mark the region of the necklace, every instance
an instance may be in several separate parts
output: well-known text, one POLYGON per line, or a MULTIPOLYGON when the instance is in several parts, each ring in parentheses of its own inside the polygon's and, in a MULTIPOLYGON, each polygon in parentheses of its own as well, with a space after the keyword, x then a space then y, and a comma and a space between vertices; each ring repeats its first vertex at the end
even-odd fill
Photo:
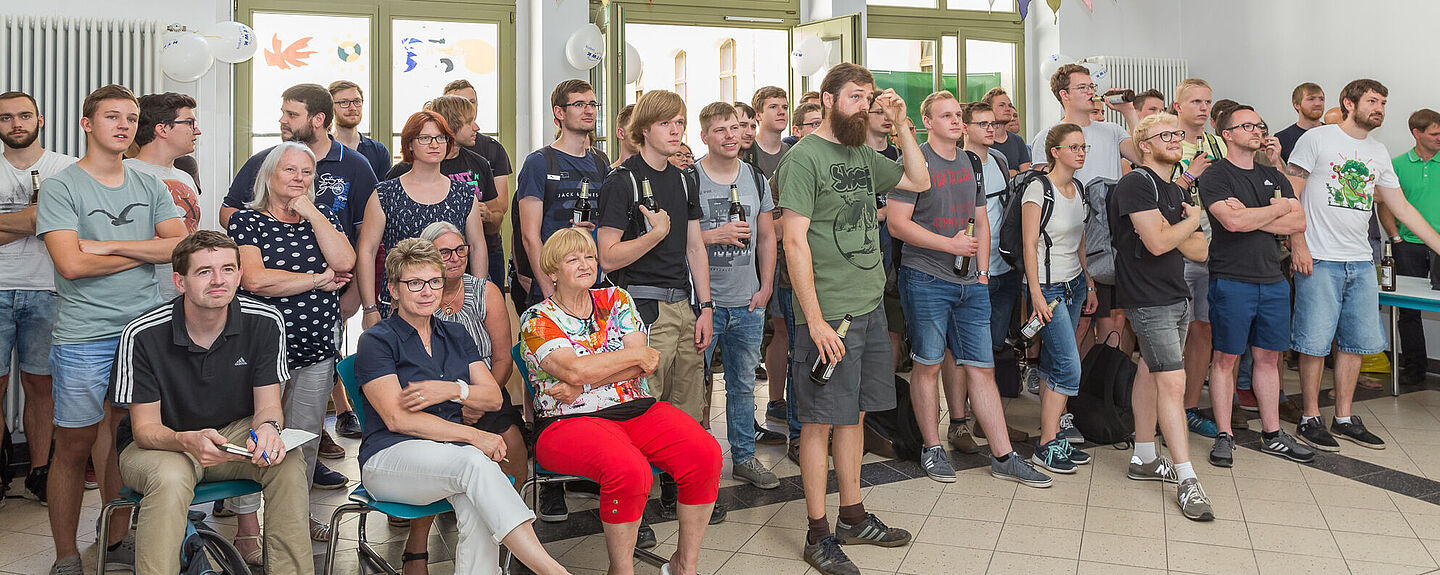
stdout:
POLYGON ((581 319, 583 321, 587 321, 593 317, 595 308, 594 303, 593 294, 589 294, 587 289, 587 295, 590 295, 590 303, 592 304, 590 313, 583 316, 572 311, 565 305, 558 296, 552 298, 555 304, 565 313, 577 319, 581 319))
POLYGON ((445 315, 448 316, 455 315, 453 310, 458 309, 464 298, 464 289, 462 283, 462 287, 456 291, 458 298, 446 294, 443 299, 452 301, 443 301, 445 315), (457 299, 461 301, 453 301, 457 299))

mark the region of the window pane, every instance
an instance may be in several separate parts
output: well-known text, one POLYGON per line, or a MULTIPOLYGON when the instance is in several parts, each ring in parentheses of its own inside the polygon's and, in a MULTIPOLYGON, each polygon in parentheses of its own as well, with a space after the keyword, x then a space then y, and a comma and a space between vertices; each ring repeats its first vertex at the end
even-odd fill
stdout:
POLYGON ((467 80, 475 87, 477 99, 477 123, 482 133, 499 132, 498 24, 489 23, 397 20, 392 21, 392 132, 399 133, 408 117, 421 109, 425 103, 441 95, 446 84, 459 79, 467 80))
POLYGON ((866 0, 866 4, 870 6, 891 6, 906 7, 929 8, 937 8, 936 0, 866 0))
POLYGON ((946 4, 949 9, 1003 12, 1016 12, 1016 6, 1015 0, 947 0, 946 4))
POLYGON ((869 38, 866 42, 867 63, 880 90, 892 89, 906 101, 908 115, 919 129, 923 129, 920 113, 921 103, 933 91, 934 41, 869 38))
POLYGON ((370 131, 372 50, 369 19, 362 17, 267 13, 255 13, 253 23, 262 48, 252 61, 253 78, 252 91, 251 129, 253 136, 252 153, 278 143, 278 120, 282 94, 285 89, 300 83, 316 83, 327 85, 335 80, 346 79, 358 84, 367 97, 365 117, 357 128, 366 134, 370 131))
POLYGON ((733 40, 728 40, 720 46, 720 68, 722 73, 729 73, 734 71, 735 64, 734 57, 735 46, 733 40))
POLYGON ((996 87, 1003 87, 1010 95, 1015 93, 1016 46, 1012 43, 966 39, 966 81, 964 101, 978 101, 989 90, 996 87))
POLYGON ((735 88, 735 80, 733 76, 722 76, 720 79, 720 91, 719 100, 729 102, 733 102, 738 99, 735 88))

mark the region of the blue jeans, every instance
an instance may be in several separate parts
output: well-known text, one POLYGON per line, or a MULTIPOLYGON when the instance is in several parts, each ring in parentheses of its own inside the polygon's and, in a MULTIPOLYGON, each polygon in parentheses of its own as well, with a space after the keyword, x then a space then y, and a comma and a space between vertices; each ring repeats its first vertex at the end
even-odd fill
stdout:
POLYGON ((1013 270, 997 276, 991 276, 988 284, 990 304, 990 323, 992 351, 998 351, 1004 346, 1005 340, 1012 323, 1014 309, 1021 294, 1023 275, 1020 271, 1013 270))
POLYGON ((1041 290, 1046 302, 1035 302, 1035 305, 1046 305, 1057 298, 1061 298, 1061 305, 1054 310, 1051 321, 1040 330, 1039 335, 1042 339, 1040 373, 1049 388, 1070 398, 1078 394, 1081 377, 1081 361, 1075 336, 1076 325, 1081 315, 1087 292, 1085 277, 1083 273, 1069 282, 1041 285, 1041 290))
POLYGON ((714 333, 711 345, 705 352, 706 365, 710 365, 716 346, 723 347, 723 364, 726 395, 727 437, 730 444, 732 461, 737 465, 754 457, 755 421, 755 407, 754 392, 756 368, 760 361, 764 325, 768 318, 763 306, 751 311, 743 307, 716 307, 713 313, 714 333))
POLYGON ((993 351, 990 346, 989 318, 990 314, 989 289, 981 284, 959 285, 908 267, 899 269, 899 286, 911 344, 911 357, 916 363, 929 366, 937 365, 943 360, 946 349, 950 350, 956 364, 987 368, 994 368, 993 351))
MULTIPOLYGON (((793 441, 799 439, 801 428, 796 405, 794 379, 795 374, 792 368, 793 361, 786 360, 786 415, 789 438, 793 441)), ((796 327, 793 300, 793 290, 777 285, 775 289, 776 299, 787 329, 788 350, 792 355, 795 349, 796 327)))
POLYGON ((1312 275, 1295 274, 1295 308, 1292 317, 1291 348, 1300 353, 1312 356, 1323 357, 1329 355, 1332 340, 1339 351, 1359 355, 1379 353, 1388 346, 1380 318, 1376 272, 1372 261, 1340 262, 1315 260, 1312 275))
POLYGON ((0 290, 0 373, 10 374, 11 350, 17 350, 18 364, 22 372, 37 375, 50 375, 49 356, 57 310, 57 296, 55 292, 46 290, 0 290))
MULTIPOLYGON (((70 428, 83 428, 100 423, 104 419, 106 397, 111 385, 111 373, 120 338, 119 336, 95 341, 73 344, 56 344, 51 347, 50 358, 52 381, 52 394, 54 401, 54 423, 57 427, 70 428)), ((131 395, 122 391, 121 396, 116 398, 116 405, 128 405, 131 395)), ((133 389, 133 384, 129 385, 123 379, 116 384, 133 389)))

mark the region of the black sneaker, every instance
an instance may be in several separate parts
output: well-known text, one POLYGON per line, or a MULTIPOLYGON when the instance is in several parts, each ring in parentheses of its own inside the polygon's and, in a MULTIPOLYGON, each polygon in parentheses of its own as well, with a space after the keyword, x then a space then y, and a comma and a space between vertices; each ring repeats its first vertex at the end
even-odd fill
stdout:
POLYGON ((1275 438, 1267 439, 1262 438, 1262 452, 1286 458, 1298 462, 1305 463, 1313 460, 1316 452, 1297 441, 1282 430, 1279 430, 1275 438))
POLYGON ((635 546, 638 549, 650 549, 656 547, 658 543, 657 537, 653 529, 648 525, 642 522, 637 533, 637 538, 635 546))
MULTIPOLYGON (((662 499, 657 507, 657 515, 667 521, 673 521, 678 520, 678 505, 674 502, 667 502, 662 499)), ((720 504, 716 503, 712 510, 712 514, 708 522, 709 525, 714 525, 725 522, 729 512, 720 504)))
POLYGON ((544 484, 540 486, 538 517, 545 522, 556 523, 566 521, 568 517, 568 510, 565 500, 565 490, 562 485, 550 484, 544 484))
POLYGON ((1329 452, 1340 452, 1339 446, 1334 437, 1325 428, 1322 421, 1317 419, 1303 419, 1297 427, 1297 433, 1305 443, 1316 449, 1329 452))
POLYGON ((787 449, 787 458, 797 465, 799 465, 799 438, 790 439, 787 449))
POLYGON ((317 461, 315 465, 315 469, 312 478, 312 486, 315 488, 329 490, 336 490, 345 488, 348 483, 348 478, 344 475, 330 469, 325 465, 317 461))
POLYGON ((1230 434, 1221 432, 1217 434, 1209 456, 1209 461, 1213 466, 1229 468, 1233 466, 1233 453, 1235 446, 1234 439, 1230 434))
POLYGON ((564 492, 575 495, 594 500, 598 500, 600 489, 598 483, 587 480, 582 481, 571 481, 564 484, 564 492))
POLYGON ((840 547, 836 537, 832 535, 826 537, 815 543, 806 543, 803 554, 804 560, 822 575, 860 575, 860 569, 848 557, 840 547))
POLYGON ((362 437, 362 430, 357 416, 352 410, 337 414, 335 427, 336 433, 342 437, 354 439, 358 439, 362 437))
POLYGON ((1330 430, 1333 435, 1344 438, 1364 447, 1379 450, 1383 450, 1386 446, 1383 440, 1367 430, 1358 416, 1352 416, 1350 423, 1342 423, 1337 420, 1333 420, 1330 430))
POLYGON ((787 425, 787 405, 785 399, 768 401, 765 413, 767 421, 780 425, 787 425))
POLYGON ((760 364, 755 367, 755 376, 757 380, 768 380, 768 374, 764 365, 760 364))
POLYGON ((755 443, 763 445, 782 445, 786 444, 788 437, 784 434, 772 431, 765 428, 757 423, 755 426, 755 443))
POLYGON ((41 505, 48 505, 47 496, 48 472, 48 464, 36 467, 30 470, 24 482, 25 486, 41 505))
POLYGON ((841 521, 837 520, 835 536, 840 543, 848 545, 859 544, 867 544, 885 547, 897 547, 909 543, 912 535, 904 529, 888 527, 872 513, 867 513, 865 520, 853 526, 847 525, 841 521))

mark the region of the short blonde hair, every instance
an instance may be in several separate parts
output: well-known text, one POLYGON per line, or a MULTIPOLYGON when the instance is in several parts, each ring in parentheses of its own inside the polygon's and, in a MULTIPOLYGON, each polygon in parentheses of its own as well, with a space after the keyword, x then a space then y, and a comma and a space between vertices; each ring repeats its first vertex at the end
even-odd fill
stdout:
POLYGON ((921 107, 922 116, 929 117, 930 111, 935 103, 946 100, 953 100, 958 101, 954 94, 947 90, 942 90, 928 95, 923 101, 921 107))
POLYGON ((427 102, 422 109, 435 112, 443 118, 452 132, 458 131, 460 127, 475 120, 477 113, 476 105, 464 97, 452 95, 444 95, 427 102))
POLYGON ((387 251, 384 267, 388 283, 393 286, 399 285, 401 274, 409 268, 419 266, 430 266, 443 272, 444 264, 439 252, 432 242, 418 238, 408 238, 401 241, 387 251))
POLYGON ((1147 154, 1139 145, 1154 135, 1156 125, 1168 125, 1179 126, 1179 121, 1178 116, 1165 112, 1161 112, 1142 118, 1132 132, 1132 136, 1135 142, 1137 151, 1143 159, 1147 154))
POLYGON ((572 253, 577 252, 582 252, 592 256, 597 255, 597 247, 590 234, 578 228, 571 227, 558 230, 542 246, 540 256, 541 271, 547 275, 554 275, 558 270, 562 259, 572 253))
POLYGON ((652 90, 641 95, 635 104, 630 120, 626 128, 628 140, 638 149, 644 146, 644 130, 655 123, 669 120, 677 116, 684 117, 686 113, 686 106, 684 100, 676 93, 663 90, 652 90))

